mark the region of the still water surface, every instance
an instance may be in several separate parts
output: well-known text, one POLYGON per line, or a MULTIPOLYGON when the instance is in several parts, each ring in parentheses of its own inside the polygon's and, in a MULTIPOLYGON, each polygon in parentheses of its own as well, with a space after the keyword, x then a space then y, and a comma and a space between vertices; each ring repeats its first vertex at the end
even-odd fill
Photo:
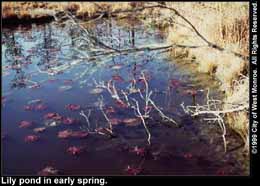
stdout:
MULTIPOLYGON (((209 140, 201 135, 201 123, 185 115, 180 105, 182 102, 186 105, 201 104, 205 101, 205 81, 198 78, 190 69, 180 68, 162 51, 152 51, 146 50, 136 53, 97 57, 90 60, 86 56, 91 55, 89 44, 79 39, 82 33, 69 25, 61 25, 54 23, 46 24, 3 28, 2 39, 2 112, 3 174, 8 175, 34 175, 47 166, 51 166, 59 170, 59 174, 66 175, 125 175, 130 174, 153 175, 200 175, 237 174, 236 170, 229 169, 226 164, 221 163, 213 156, 215 147, 209 144, 209 140), (118 90, 126 90, 133 85, 133 80, 137 80, 135 87, 144 91, 145 86, 140 77, 144 73, 149 85, 149 90, 153 91, 151 98, 166 115, 177 121, 181 127, 176 127, 172 123, 163 121, 156 110, 151 110, 150 117, 146 122, 151 134, 151 146, 147 145, 147 134, 141 121, 135 119, 137 118, 133 109, 125 108, 114 100, 106 89, 97 88, 95 83, 113 81, 121 99, 125 96, 118 90), (108 127, 108 123, 99 106, 102 97, 104 111, 113 123, 113 137, 100 134, 94 134, 95 129, 102 127, 108 127), (91 131, 87 137, 62 139, 58 137, 58 133, 65 130, 70 131, 91 131), (48 113, 55 113, 62 118, 56 120, 46 119, 48 113), (80 148, 80 152, 75 154, 67 149, 74 146, 80 148), (91 111, 88 125, 84 117, 80 114, 81 110, 87 115, 91 111), (41 133, 35 133, 34 128, 44 129, 41 133), (28 139, 28 135, 36 135, 38 139, 28 139), (126 119, 133 119, 134 122, 126 123, 126 119), (195 95, 191 96, 191 91, 195 91, 195 95)), ((90 29, 101 41, 119 49, 126 49, 148 45, 166 44, 164 36, 160 31, 143 25, 134 21, 101 20, 96 25, 91 25, 90 29)), ((206 76, 207 85, 211 86, 213 94, 216 94, 217 82, 206 76)), ((138 93, 134 93, 130 96, 140 101, 140 108, 144 108, 144 104, 138 93)))

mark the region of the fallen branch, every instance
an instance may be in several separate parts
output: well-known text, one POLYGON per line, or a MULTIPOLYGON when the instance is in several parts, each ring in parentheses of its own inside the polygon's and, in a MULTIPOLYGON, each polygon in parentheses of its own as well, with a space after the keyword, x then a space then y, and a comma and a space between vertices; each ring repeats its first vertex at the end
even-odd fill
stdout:
POLYGON ((144 72, 141 72, 141 75, 140 80, 142 80, 144 82, 145 86, 145 93, 144 97, 139 89, 139 94, 141 98, 145 101, 145 106, 144 108, 145 112, 144 117, 147 118, 149 117, 149 113, 151 110, 149 108, 149 101, 152 94, 152 91, 149 91, 149 88, 148 83, 145 76, 144 72))
POLYGON ((133 98, 131 99, 135 102, 135 106, 130 107, 133 108, 135 110, 137 114, 135 115, 138 117, 142 120, 142 123, 146 131, 148 137, 147 138, 148 143, 150 146, 151 142, 151 134, 145 122, 145 120, 143 116, 145 115, 141 114, 139 104, 137 100, 133 98))
POLYGON ((176 121, 171 118, 167 116, 158 108, 154 102, 154 100, 153 102, 150 98, 149 101, 155 109, 156 110, 157 110, 159 114, 162 118, 163 119, 170 122, 176 124, 174 125, 178 125, 176 121))
POLYGON ((232 105, 230 104, 232 108, 227 109, 223 110, 222 109, 223 102, 219 101, 221 100, 210 99, 209 94, 209 90, 208 90, 206 98, 207 97, 206 105, 187 106, 185 107, 183 102, 181 105, 181 106, 186 114, 190 114, 192 116, 205 116, 209 115, 212 117, 208 118, 204 118, 205 121, 217 122, 219 126, 222 131, 222 136, 221 134, 223 141, 224 149, 225 153, 227 150, 226 137, 225 139, 226 131, 226 127, 224 121, 225 114, 230 113, 238 112, 246 110, 248 110, 249 105, 247 104, 249 103, 242 105, 232 105))
POLYGON ((87 129, 90 133, 90 130, 91 128, 89 119, 91 114, 91 110, 88 110, 88 114, 86 115, 82 109, 79 114, 83 117, 84 117, 86 121, 88 126, 87 129))
POLYGON ((109 125, 109 128, 111 132, 112 135, 113 132, 113 128, 112 124, 110 120, 104 111, 103 106, 104 108, 103 97, 102 95, 98 100, 99 102, 99 107, 102 113, 109 125))

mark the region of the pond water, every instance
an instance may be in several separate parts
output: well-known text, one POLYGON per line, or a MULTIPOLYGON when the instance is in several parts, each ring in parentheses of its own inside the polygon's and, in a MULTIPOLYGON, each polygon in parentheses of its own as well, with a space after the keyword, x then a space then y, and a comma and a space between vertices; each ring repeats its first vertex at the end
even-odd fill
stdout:
MULTIPOLYGON (((180 105, 204 104, 205 100, 206 89, 205 84, 210 85, 213 95, 217 95, 217 83, 206 75, 199 79, 196 73, 187 68, 181 68, 161 50, 144 50, 137 52, 109 55, 98 55, 107 50, 96 46, 84 39, 83 31, 68 24, 58 24, 54 22, 46 24, 3 28, 2 41, 2 147, 3 175, 36 175, 44 168, 50 166, 59 170, 58 174, 65 175, 127 175, 131 174, 154 175, 238 175, 240 170, 232 168, 232 159, 229 163, 220 161, 215 152, 217 148, 223 151, 221 137, 217 138, 218 143, 210 144, 209 137, 202 134, 202 129, 208 125, 186 115, 180 105), (145 106, 145 102, 140 96, 146 93, 145 82, 147 82, 149 91, 153 91, 151 98, 156 105, 166 116, 175 120, 178 126, 171 122, 161 118, 159 111, 150 105, 145 106), (130 107, 136 106, 134 99, 139 103, 141 113, 149 112, 149 116, 144 120, 151 134, 151 146, 147 140, 147 132, 136 110, 130 107), (127 92, 128 102, 125 96, 121 90, 127 92), (110 130, 109 121, 112 125, 112 136, 110 130), (85 120, 89 113, 89 123, 85 120)), ((164 34, 159 30, 146 26, 135 20, 101 20, 87 27, 101 42, 118 49, 132 49, 136 47, 166 45, 164 34)), ((216 125, 211 125, 211 129, 218 130, 216 125)))

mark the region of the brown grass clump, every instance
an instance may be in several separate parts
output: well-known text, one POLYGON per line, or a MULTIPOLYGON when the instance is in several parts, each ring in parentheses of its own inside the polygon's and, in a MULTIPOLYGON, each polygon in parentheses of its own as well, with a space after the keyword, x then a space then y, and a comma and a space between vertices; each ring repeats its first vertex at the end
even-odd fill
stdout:
MULTIPOLYGON (((232 104, 237 105, 248 105, 249 107, 249 82, 247 78, 244 78, 239 81, 235 81, 232 91, 229 91, 229 93, 224 100, 225 104, 224 105, 224 109, 228 109, 230 108, 232 104)), ((231 113, 227 114, 227 117, 226 117, 231 128, 235 130, 241 137, 245 143, 247 151, 249 146, 248 141, 249 126, 249 122, 248 120, 249 116, 247 111, 241 111, 239 112, 231 113)))

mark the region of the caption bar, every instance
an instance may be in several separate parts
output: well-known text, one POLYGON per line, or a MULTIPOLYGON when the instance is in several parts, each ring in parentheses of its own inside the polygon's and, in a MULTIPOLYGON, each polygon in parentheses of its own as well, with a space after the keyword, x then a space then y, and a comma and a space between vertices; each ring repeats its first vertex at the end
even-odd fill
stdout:
POLYGON ((60 185, 58 184, 67 185, 72 185, 70 186, 77 185, 83 185, 81 186, 90 185, 98 185, 103 186, 107 183, 105 179, 106 178, 93 178, 95 177, 87 178, 74 178, 70 177, 58 178, 40 177, 32 178, 23 178, 5 177, 1 177, 1 184, 6 185, 18 185, 20 186, 30 184, 49 184, 60 185))

